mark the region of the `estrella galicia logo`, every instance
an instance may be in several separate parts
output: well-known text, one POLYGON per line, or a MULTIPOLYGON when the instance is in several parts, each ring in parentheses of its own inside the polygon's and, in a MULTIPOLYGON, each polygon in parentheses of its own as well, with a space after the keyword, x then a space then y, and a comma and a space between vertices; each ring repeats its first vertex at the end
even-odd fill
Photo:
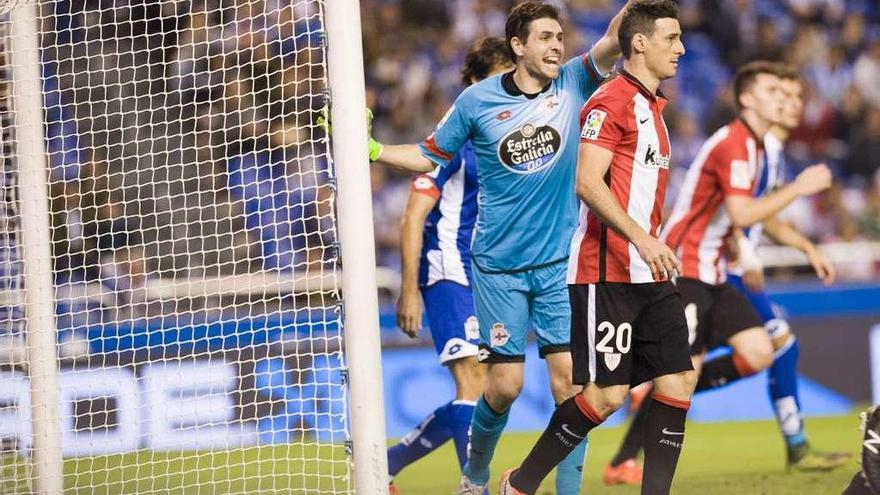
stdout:
POLYGON ((546 125, 537 127, 531 123, 527 123, 520 128, 512 132, 503 138, 500 143, 498 153, 499 161, 515 173, 527 174, 541 170, 551 163, 559 152, 561 145, 561 135, 555 128, 546 125))

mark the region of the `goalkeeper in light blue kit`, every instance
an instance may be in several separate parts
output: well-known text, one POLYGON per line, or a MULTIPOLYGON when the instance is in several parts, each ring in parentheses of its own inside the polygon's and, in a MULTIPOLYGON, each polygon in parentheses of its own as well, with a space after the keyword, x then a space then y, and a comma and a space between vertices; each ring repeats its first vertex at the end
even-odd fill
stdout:
MULTIPOLYGON (((472 271, 475 307, 480 329, 480 361, 488 364, 488 384, 473 413, 469 457, 457 493, 482 495, 489 480, 489 463, 508 418, 509 409, 522 387, 528 324, 535 329, 540 355, 547 362, 553 398, 558 405, 580 391, 572 382, 569 345, 571 317, 566 279, 569 245, 577 220, 577 204, 573 185, 579 144, 579 110, 613 66, 620 53, 617 31, 621 15, 617 15, 590 52, 563 63, 564 47, 559 11, 551 5, 529 0, 513 7, 507 19, 506 38, 515 71, 489 78, 464 90, 430 137, 417 147, 410 145, 371 147, 371 158, 402 169, 420 172, 448 166, 455 153, 470 140, 478 163, 479 211, 472 247, 472 271)), ((578 493, 585 443, 558 467, 557 494, 578 493)))

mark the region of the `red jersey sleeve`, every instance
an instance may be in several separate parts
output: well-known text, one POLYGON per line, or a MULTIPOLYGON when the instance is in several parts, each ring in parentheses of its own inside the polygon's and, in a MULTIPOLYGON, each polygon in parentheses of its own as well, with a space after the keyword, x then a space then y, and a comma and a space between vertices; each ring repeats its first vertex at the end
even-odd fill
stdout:
POLYGON ((410 191, 431 197, 436 200, 440 198, 441 193, 434 179, 429 174, 419 174, 412 179, 410 186, 410 191))
POLYGON ((712 153, 712 165, 723 196, 736 195, 753 195, 754 165, 749 161, 747 150, 734 146, 729 141, 720 144, 712 153))
POLYGON ((580 142, 594 144, 611 151, 615 150, 623 137, 625 126, 621 119, 626 118, 627 112, 605 99, 600 98, 589 102, 582 108, 580 119, 581 127, 580 142))

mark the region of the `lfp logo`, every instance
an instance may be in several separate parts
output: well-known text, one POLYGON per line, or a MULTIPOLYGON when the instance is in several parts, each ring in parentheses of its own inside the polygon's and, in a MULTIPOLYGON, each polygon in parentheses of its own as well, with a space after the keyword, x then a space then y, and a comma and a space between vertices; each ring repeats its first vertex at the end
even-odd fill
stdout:
POLYGON ((506 136, 501 140, 498 151, 498 158, 507 168, 516 173, 526 174, 536 172, 544 168, 552 162, 560 149, 561 139, 559 132, 551 126, 546 126, 537 127, 530 123, 526 124, 506 136))

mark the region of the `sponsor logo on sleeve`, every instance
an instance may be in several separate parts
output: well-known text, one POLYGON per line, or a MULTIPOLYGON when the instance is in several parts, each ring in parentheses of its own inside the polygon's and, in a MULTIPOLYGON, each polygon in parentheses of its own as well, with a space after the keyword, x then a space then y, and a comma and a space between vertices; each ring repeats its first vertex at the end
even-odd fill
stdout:
POLYGON ((425 191, 426 190, 430 190, 434 188, 434 183, 429 177, 420 176, 413 181, 413 188, 417 190, 425 191))
POLYGON ((593 109, 587 116, 585 123, 582 129, 581 136, 582 139, 596 140, 599 136, 602 126, 607 115, 607 112, 597 109, 593 109))

